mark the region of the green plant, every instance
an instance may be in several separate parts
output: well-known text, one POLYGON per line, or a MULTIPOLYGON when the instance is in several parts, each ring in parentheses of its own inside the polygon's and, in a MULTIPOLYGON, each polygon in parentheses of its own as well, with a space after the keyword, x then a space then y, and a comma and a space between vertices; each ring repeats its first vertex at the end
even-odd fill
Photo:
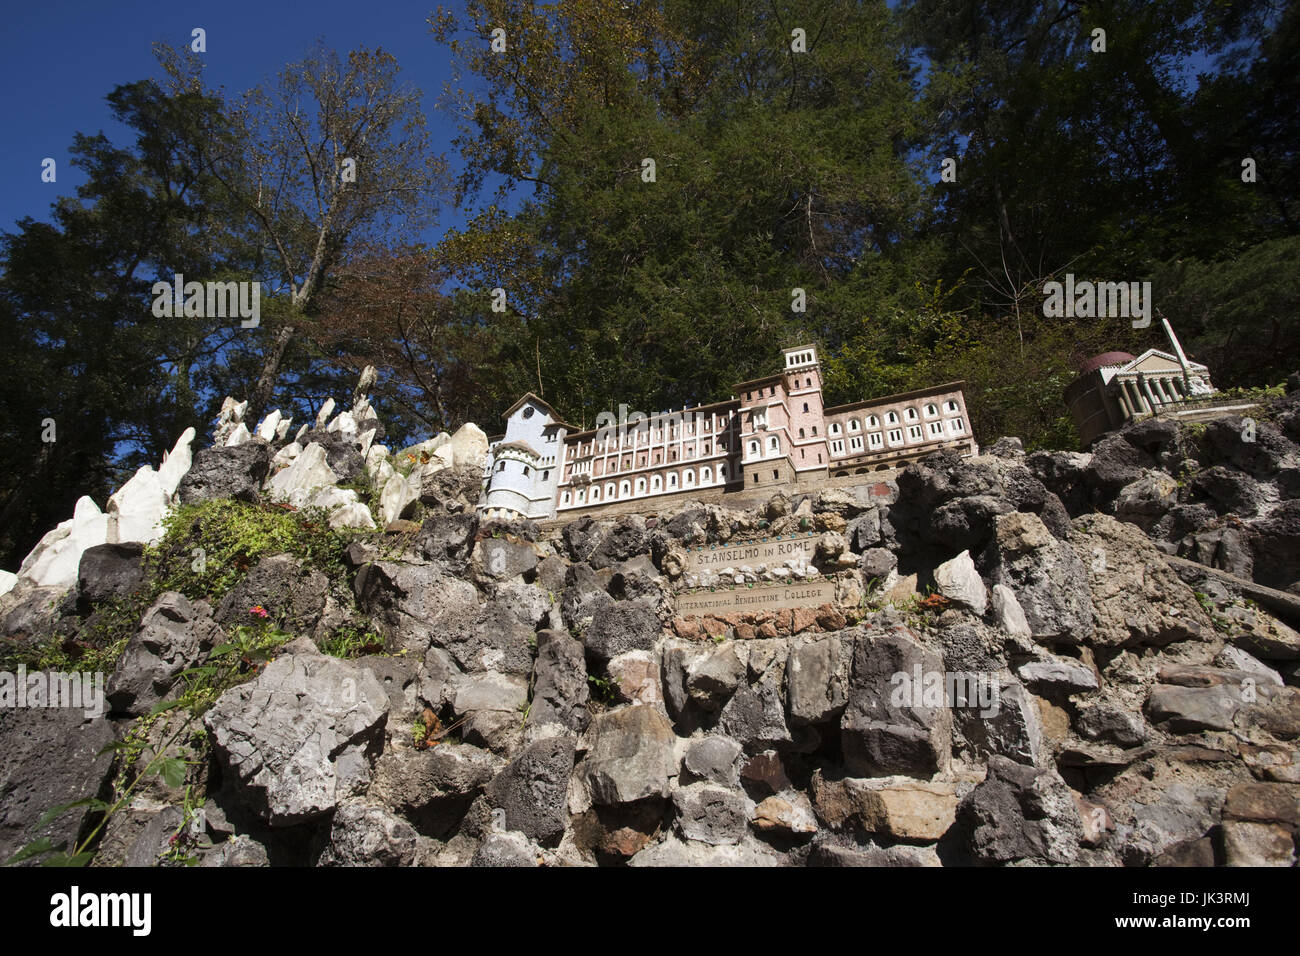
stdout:
POLYGON ((592 699, 605 704, 612 704, 617 701, 616 684, 608 678, 599 676, 589 675, 587 679, 591 693, 592 699))
POLYGON ((352 625, 346 625, 336 629, 326 638, 320 642, 320 650, 327 655, 348 659, 356 658, 368 654, 383 653, 384 643, 383 636, 370 629, 352 625))
POLYGON ((308 565, 333 576, 344 573, 343 553, 348 540, 328 526, 328 516, 319 509, 295 510, 286 505, 268 504, 255 505, 230 499, 217 499, 177 508, 165 521, 165 534, 158 546, 145 552, 145 567, 158 592, 174 589, 193 599, 220 600, 261 558, 282 553, 290 553, 308 565))

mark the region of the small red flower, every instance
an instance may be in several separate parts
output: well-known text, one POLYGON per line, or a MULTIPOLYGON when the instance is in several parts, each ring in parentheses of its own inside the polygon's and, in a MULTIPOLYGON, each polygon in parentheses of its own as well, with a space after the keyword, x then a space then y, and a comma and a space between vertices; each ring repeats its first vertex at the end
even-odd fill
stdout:
POLYGON ((250 608, 249 613, 260 618, 267 618, 269 615, 266 609, 260 605, 250 608))

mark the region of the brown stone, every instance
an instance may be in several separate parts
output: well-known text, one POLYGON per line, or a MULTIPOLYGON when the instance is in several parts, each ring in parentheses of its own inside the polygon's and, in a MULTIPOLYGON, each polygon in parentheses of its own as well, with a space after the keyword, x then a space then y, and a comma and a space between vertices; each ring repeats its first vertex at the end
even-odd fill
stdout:
POLYGON ((749 757, 742 767, 741 773, 745 780, 766 785, 775 793, 790 788, 791 784, 780 757, 776 751, 771 750, 749 757))
POLYGON ((817 826, 813 811, 806 797, 796 792, 791 792, 785 795, 774 795, 760 802, 755 809, 751 822, 756 829, 763 831, 779 831, 794 834, 816 833, 817 826))
POLYGON ((1044 737, 1051 742, 1061 742, 1067 738, 1070 728, 1070 715, 1066 710, 1043 698, 1034 698, 1037 702, 1040 716, 1040 723, 1044 737))
POLYGON ((821 629, 827 631, 836 631, 844 628, 847 622, 845 617, 835 606, 827 604, 818 608, 816 612, 816 622, 821 629))
POLYGON ((1164 867, 1212 867, 1216 865, 1213 842, 1209 835, 1179 842, 1166 848, 1153 861, 1153 866, 1164 867))
POLYGON ((711 638, 715 638, 724 636, 727 630, 727 625, 722 621, 709 615, 702 620, 702 627, 705 634, 711 638))
POLYGON ((1295 834, 1300 828, 1300 788, 1290 784, 1250 782, 1237 784, 1228 791, 1223 810, 1223 819, 1282 825, 1295 834))
MULTIPOLYGON (((959 799, 952 784, 941 783, 908 782, 876 788, 862 787, 853 799, 860 807, 858 814, 864 830, 868 832, 885 834, 901 840, 936 841, 953 825, 959 799)), ((860 782, 849 779, 848 786, 851 791, 858 788, 860 782)))
POLYGON ((1269 823, 1226 821, 1222 825, 1225 865, 1230 866, 1294 866, 1296 859, 1294 840, 1288 827, 1269 823))
POLYGON ((1253 745, 1244 743, 1239 746, 1242 759, 1257 779, 1295 784, 1300 783, 1300 751, 1284 745, 1253 745))
POLYGON ((420 531, 422 526, 419 522, 403 519, 395 519, 387 524, 384 529, 385 533, 390 534, 395 534, 414 533, 420 531))
POLYGON ((735 626, 734 631, 735 638, 741 640, 752 640, 756 638, 757 634, 754 627, 748 623, 742 623, 735 626))
POLYGON ((793 619, 791 627, 793 633, 799 633, 810 629, 816 622, 816 611, 811 608, 795 608, 793 611, 793 619))
POLYGON ((758 630, 758 637, 764 639, 774 639, 779 636, 777 628, 774 622, 769 621, 762 624, 758 630))
POLYGON ((703 634, 698 619, 690 618, 676 617, 673 621, 673 628, 678 637, 688 640, 697 641, 703 639, 703 634))

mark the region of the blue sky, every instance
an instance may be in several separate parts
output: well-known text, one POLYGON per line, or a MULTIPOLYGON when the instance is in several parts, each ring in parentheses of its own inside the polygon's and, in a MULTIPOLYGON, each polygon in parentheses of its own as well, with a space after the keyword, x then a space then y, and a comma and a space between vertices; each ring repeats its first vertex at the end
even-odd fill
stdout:
MULTIPOLYGON (((118 146, 130 144, 129 131, 113 121, 104 98, 116 85, 161 75, 150 48, 158 40, 177 46, 188 44, 193 27, 203 27, 207 33, 206 83, 236 93, 275 75, 284 64, 300 57, 318 38, 341 53, 360 46, 381 47, 395 55, 405 80, 423 91, 427 118, 436 149, 449 152, 455 131, 449 115, 434 108, 443 84, 452 77, 447 51, 432 38, 426 20, 439 0, 312 0, 308 3, 282 0, 223 0, 219 2, 176 2, 172 0, 43 0, 6 5, 4 30, 0 31, 0 128, 5 134, 0 154, 0 230, 11 231, 23 215, 47 220, 50 203, 59 195, 71 195, 84 178, 71 165, 68 151, 74 132, 103 132, 118 146), (58 179, 54 184, 40 182, 42 158, 56 159, 58 179)), ((462 220, 446 210, 442 228, 462 220)), ((456 0, 442 0, 447 7, 460 9, 456 0)))

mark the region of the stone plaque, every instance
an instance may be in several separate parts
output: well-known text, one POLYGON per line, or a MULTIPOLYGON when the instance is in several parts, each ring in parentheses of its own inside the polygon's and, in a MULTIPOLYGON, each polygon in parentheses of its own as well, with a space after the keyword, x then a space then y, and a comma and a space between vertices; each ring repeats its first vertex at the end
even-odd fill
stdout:
POLYGON ((707 548, 688 550, 687 571, 709 570, 719 571, 725 568, 752 567, 760 565, 776 566, 801 559, 811 563, 819 536, 816 532, 766 539, 759 539, 707 548))
POLYGON ((836 588, 834 580, 822 580, 784 585, 764 585, 752 587, 739 587, 712 591, 704 590, 681 594, 676 597, 677 613, 682 616, 712 614, 718 615, 801 607, 814 607, 836 603, 836 588))

